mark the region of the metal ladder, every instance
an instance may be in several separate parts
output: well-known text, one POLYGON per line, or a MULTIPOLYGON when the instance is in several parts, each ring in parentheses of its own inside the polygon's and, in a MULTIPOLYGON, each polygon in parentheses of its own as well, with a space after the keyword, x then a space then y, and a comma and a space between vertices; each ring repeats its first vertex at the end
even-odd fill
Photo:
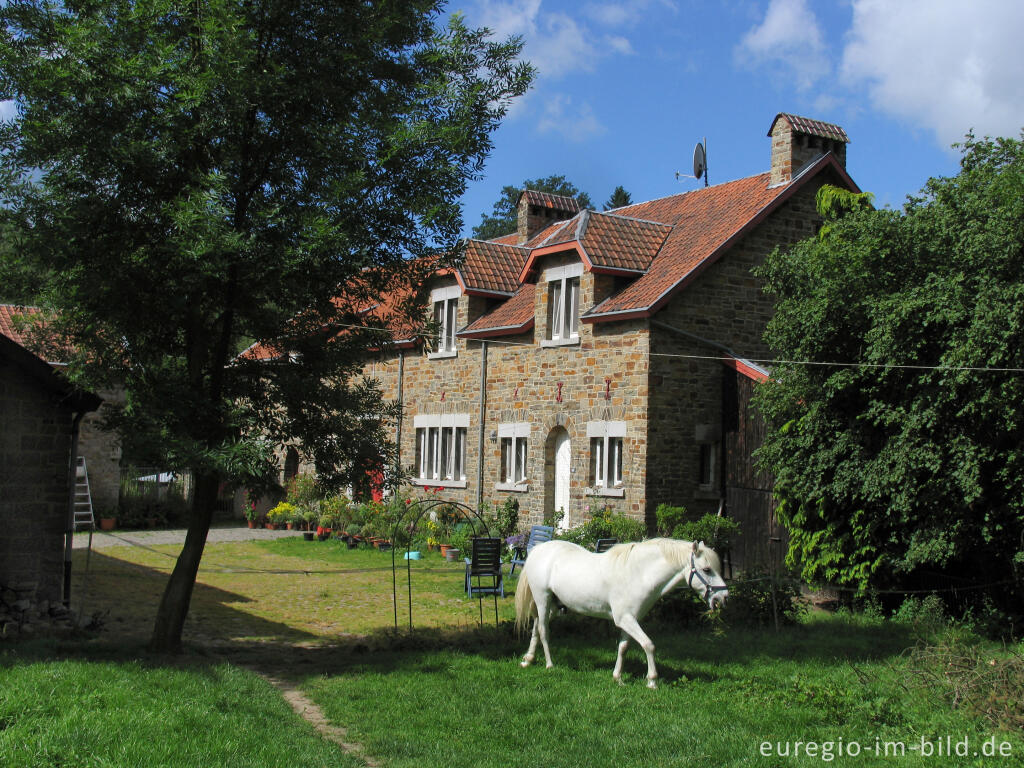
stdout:
POLYGON ((95 522, 85 457, 77 456, 74 503, 74 530, 95 530, 95 522))

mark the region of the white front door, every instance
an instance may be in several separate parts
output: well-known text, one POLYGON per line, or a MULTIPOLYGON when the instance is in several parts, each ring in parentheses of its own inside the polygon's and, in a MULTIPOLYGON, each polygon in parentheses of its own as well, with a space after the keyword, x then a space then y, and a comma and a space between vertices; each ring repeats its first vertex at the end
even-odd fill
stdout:
POLYGON ((569 434, 563 430, 556 437, 554 448, 554 511, 557 515, 559 510, 563 510, 564 514, 558 528, 562 530, 569 528, 570 490, 570 462, 571 456, 569 434))

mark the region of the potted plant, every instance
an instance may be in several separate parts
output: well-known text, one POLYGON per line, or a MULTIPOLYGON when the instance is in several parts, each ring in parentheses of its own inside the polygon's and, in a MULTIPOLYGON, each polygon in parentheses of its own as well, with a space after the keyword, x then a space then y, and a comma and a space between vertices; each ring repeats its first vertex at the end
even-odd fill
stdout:
POLYGON ((114 509, 106 508, 101 511, 98 519, 100 530, 107 531, 113 530, 116 526, 116 514, 114 509))
POLYGON ((266 527, 271 530, 275 530, 279 528, 283 528, 292 517, 295 511, 295 506, 287 502, 280 502, 267 513, 267 522, 266 527))
POLYGON ((244 509, 244 515, 247 521, 248 528, 253 529, 260 528, 262 523, 261 514, 257 511, 256 502, 252 502, 244 509))

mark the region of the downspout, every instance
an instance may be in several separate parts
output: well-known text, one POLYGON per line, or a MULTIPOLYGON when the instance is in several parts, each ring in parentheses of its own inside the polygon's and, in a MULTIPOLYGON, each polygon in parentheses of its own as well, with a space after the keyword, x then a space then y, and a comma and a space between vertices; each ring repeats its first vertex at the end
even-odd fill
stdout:
POLYGON ((68 486, 69 490, 68 503, 68 511, 66 524, 64 556, 63 600, 64 606, 70 608, 73 540, 75 525, 75 503, 77 460, 77 454, 81 421, 88 411, 83 410, 75 413, 72 421, 70 455, 68 473, 68 486))
POLYGON ((400 408, 397 419, 396 432, 396 455, 395 478, 401 477, 401 445, 402 429, 404 409, 404 391, 403 387, 404 381, 404 351, 399 350, 398 367, 397 397, 400 408))
POLYGON ((478 445, 477 486, 477 512, 482 507, 483 501, 484 455, 485 433, 486 400, 487 354, 487 341, 481 341, 480 397, 479 422, 478 445))

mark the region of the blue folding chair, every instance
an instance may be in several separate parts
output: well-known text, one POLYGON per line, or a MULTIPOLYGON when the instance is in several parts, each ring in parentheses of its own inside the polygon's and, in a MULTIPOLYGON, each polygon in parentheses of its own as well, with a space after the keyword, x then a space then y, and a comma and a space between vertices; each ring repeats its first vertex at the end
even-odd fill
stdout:
POLYGON ((535 525, 531 527, 529 536, 525 547, 516 547, 514 551, 509 574, 510 578, 513 576, 517 566, 523 566, 529 553, 537 544, 552 540, 554 535, 554 530, 552 526, 540 525, 535 525))

